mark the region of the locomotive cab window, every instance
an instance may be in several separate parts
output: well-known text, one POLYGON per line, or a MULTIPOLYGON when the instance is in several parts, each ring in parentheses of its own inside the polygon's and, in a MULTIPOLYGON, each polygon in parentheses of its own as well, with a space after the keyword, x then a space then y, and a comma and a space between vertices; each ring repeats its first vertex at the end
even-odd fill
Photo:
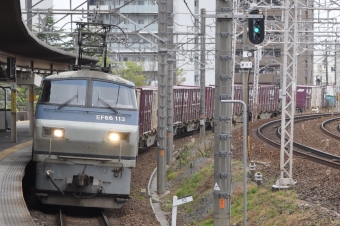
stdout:
POLYGON ((137 109, 136 103, 135 90, 132 88, 117 84, 107 82, 97 81, 93 81, 92 102, 92 107, 107 107, 127 109, 137 109))
POLYGON ((39 102, 42 103, 47 103, 63 105, 63 106, 68 105, 74 105, 85 106, 87 80, 44 80, 42 93, 39 102))

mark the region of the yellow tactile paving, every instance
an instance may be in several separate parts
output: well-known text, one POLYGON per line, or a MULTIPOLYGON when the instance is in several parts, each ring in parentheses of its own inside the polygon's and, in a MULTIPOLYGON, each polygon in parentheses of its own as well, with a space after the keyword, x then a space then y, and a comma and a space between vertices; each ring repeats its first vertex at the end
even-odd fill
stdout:
POLYGON ((28 141, 14 146, 10 148, 3 150, 5 151, 0 152, 0 160, 1 160, 10 154, 20 149, 32 144, 32 140, 30 141, 28 141))

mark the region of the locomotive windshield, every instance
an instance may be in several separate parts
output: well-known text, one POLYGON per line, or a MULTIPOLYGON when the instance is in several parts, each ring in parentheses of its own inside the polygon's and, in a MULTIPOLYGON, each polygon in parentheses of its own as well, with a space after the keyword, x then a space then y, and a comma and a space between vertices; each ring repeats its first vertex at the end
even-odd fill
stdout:
POLYGON ((87 80, 44 80, 43 86, 43 90, 40 99, 40 103, 46 103, 59 104, 60 106, 65 105, 76 105, 85 106, 87 80))
POLYGON ((121 85, 107 82, 99 81, 93 81, 92 100, 92 106, 95 107, 108 107, 105 105, 108 105, 113 108, 137 109, 136 103, 136 100, 135 93, 134 89, 121 85))
POLYGON ((67 79, 65 80, 44 80, 42 93, 39 102, 42 103, 57 104, 59 109, 67 105, 74 106, 87 106, 89 103, 91 107, 101 107, 110 108, 114 111, 116 111, 115 108, 126 109, 137 109, 136 102, 135 92, 134 88, 129 87, 122 85, 114 83, 101 81, 92 81, 92 90, 88 90, 90 98, 88 104, 86 100, 87 86, 88 80, 82 79, 67 79))

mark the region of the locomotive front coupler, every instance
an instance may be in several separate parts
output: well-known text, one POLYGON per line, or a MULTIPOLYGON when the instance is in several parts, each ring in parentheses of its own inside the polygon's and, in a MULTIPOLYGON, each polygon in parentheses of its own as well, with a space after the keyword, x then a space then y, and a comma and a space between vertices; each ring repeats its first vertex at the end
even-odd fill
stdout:
POLYGON ((76 175, 74 179, 75 179, 76 185, 81 187, 86 186, 90 185, 89 184, 89 176, 83 173, 78 173, 80 174, 76 175))

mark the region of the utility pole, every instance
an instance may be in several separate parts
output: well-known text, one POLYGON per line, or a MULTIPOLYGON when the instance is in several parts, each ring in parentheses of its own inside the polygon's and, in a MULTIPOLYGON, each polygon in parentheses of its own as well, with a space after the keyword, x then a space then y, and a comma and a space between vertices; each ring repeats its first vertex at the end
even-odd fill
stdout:
POLYGON ((324 60, 326 72, 326 86, 330 85, 329 84, 329 80, 328 67, 328 52, 327 47, 328 49, 327 42, 326 40, 325 53, 325 60, 324 60))
POLYGON ((340 51, 338 47, 340 45, 336 45, 335 49, 336 53, 335 51, 336 56, 335 61, 336 61, 335 66, 335 71, 336 89, 336 104, 337 112, 340 112, 340 96, 339 98, 340 92, 340 51))
MULTIPOLYGON (((171 51, 169 52, 168 53, 168 57, 167 62, 168 62, 167 85, 167 152, 167 156, 166 160, 167 164, 171 164, 173 161, 173 148, 174 150, 173 143, 173 99, 173 72, 174 68, 173 65, 176 60, 175 55, 174 56, 175 51, 171 51)), ((173 0, 168 0, 168 13, 167 18, 168 22, 166 23, 168 27, 167 28, 168 38, 167 42, 167 46, 168 50, 172 50, 174 49, 173 38, 173 23, 174 19, 173 10, 173 0)))
POLYGON ((254 120, 256 121, 258 117, 258 93, 259 75, 260 77, 259 71, 260 53, 261 49, 255 49, 254 54, 254 75, 253 92, 253 113, 252 117, 254 122, 254 120))
MULTIPOLYGON (((247 108, 247 119, 245 123, 246 123, 247 133, 247 138, 246 136, 247 141, 247 145, 248 155, 250 154, 250 146, 249 127, 249 83, 249 77, 251 68, 246 68, 242 71, 243 85, 243 102, 246 104, 247 108)), ((246 19, 245 22, 243 24, 243 49, 244 51, 248 50, 248 39, 247 30, 248 24, 246 19)), ((243 59, 243 54, 241 60, 242 61, 243 59)))
POLYGON ((27 0, 26 5, 27 10, 28 8, 27 17, 27 24, 28 28, 32 31, 33 30, 32 23, 32 0, 27 0))
POLYGON ((166 174, 166 160, 167 138, 167 90, 168 58, 168 53, 167 44, 165 40, 168 38, 167 33, 168 20, 167 5, 167 0, 158 0, 158 34, 163 39, 158 41, 158 101, 158 120, 157 131, 158 135, 157 140, 157 194, 163 194, 166 190, 165 186, 166 174))
MULTIPOLYGON (((29 124, 29 135, 32 136, 33 136, 34 130, 34 109, 35 91, 35 87, 33 84, 29 84, 31 85, 28 85, 28 100, 27 109, 29 124)), ((33 59, 30 63, 30 67, 31 73, 33 76, 34 70, 34 62, 33 59)))
POLYGON ((231 159, 232 115, 232 106, 222 107, 221 100, 232 100, 232 67, 233 63, 232 48, 232 40, 233 22, 232 17, 228 16, 223 17, 219 17, 220 14, 233 13, 233 8, 232 1, 216 0, 216 12, 217 14, 216 25, 215 60, 215 84, 214 106, 214 121, 213 125, 215 134, 214 135, 214 188, 213 197, 214 201, 213 210, 214 226, 230 226, 231 208, 231 159))
POLYGON ((34 109, 35 89, 34 85, 28 85, 28 110, 27 108, 29 123, 29 135, 32 136, 33 136, 34 130, 34 109))
POLYGON ((194 82, 195 86, 198 86, 200 84, 198 83, 199 77, 199 72, 200 68, 199 63, 199 36, 198 38, 199 31, 199 27, 198 18, 195 16, 199 14, 199 2, 198 0, 194 0, 194 14, 195 12, 194 19, 194 24, 195 28, 194 29, 195 33, 194 44, 194 51, 195 49, 194 56, 194 60, 193 58, 194 66, 194 82))
POLYGON ((17 119, 16 110, 16 86, 17 88, 16 81, 16 73, 15 58, 8 57, 7 60, 7 68, 6 70, 7 76, 11 81, 12 82, 11 85, 11 142, 17 143, 17 130, 16 123, 17 119))
POLYGON ((205 16, 206 12, 206 9, 202 8, 201 11, 201 54, 200 59, 201 57, 200 64, 200 113, 200 135, 202 138, 205 137, 205 114, 206 110, 205 105, 205 59, 205 28, 206 20, 205 16))

